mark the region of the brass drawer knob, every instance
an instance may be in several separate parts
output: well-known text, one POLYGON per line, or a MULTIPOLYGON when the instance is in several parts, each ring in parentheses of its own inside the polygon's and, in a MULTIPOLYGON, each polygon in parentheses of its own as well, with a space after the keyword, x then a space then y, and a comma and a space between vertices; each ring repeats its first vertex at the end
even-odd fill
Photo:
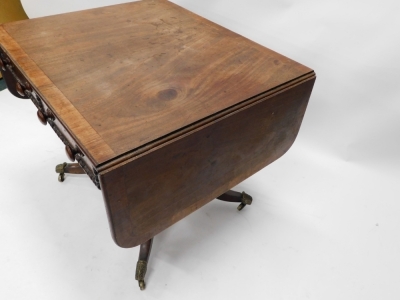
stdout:
POLYGON ((47 125, 47 120, 45 115, 39 110, 38 109, 37 114, 38 118, 40 122, 44 125, 47 125))
POLYGON ((72 150, 70 146, 66 146, 65 149, 67 156, 72 162, 75 161, 75 154, 73 150, 72 150))

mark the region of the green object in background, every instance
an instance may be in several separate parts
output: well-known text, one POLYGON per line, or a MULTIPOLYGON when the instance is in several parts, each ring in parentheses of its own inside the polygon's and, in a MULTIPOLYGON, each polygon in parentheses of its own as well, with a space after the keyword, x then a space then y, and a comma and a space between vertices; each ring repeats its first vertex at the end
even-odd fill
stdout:
POLYGON ((5 90, 7 87, 4 79, 2 78, 0 78, 0 91, 5 90))
MULTIPOLYGON (((21 3, 20 0, 0 0, 0 24, 14 21, 28 19, 28 17, 25 12, 21 3)), ((5 89, 6 85, 0 73, 0 91, 5 89)))
POLYGON ((0 24, 19 20, 28 19, 28 17, 25 12, 21 3, 20 0, 0 0, 0 24))

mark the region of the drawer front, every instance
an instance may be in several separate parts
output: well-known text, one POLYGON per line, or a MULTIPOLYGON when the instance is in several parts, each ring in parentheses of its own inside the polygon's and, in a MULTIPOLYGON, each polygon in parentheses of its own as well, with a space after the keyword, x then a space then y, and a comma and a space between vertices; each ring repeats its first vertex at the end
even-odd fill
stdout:
POLYGON ((1 73, 5 80, 9 91, 18 98, 31 99, 38 110, 37 115, 40 122, 45 125, 49 124, 50 126, 65 145, 66 149, 67 155, 72 161, 76 160, 97 187, 100 189, 100 185, 97 172, 93 165, 58 118, 54 111, 43 101, 43 98, 36 89, 32 86, 7 55, 0 46, 0 65, 1 73))

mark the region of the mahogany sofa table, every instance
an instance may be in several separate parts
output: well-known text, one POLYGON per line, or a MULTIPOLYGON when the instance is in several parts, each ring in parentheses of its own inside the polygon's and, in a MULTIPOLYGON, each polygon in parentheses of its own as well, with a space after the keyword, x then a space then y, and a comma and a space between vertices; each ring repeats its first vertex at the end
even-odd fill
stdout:
POLYGON ((10 92, 18 98, 30 98, 37 107, 39 120, 44 124, 48 123, 65 145, 68 157, 78 163, 62 164, 56 167, 61 182, 66 173, 86 173, 103 194, 112 236, 116 244, 126 248, 141 245, 136 277, 142 290, 153 237, 215 198, 231 202, 239 202, 239 210, 252 201, 249 195, 228 190, 280 157, 290 148, 298 133, 315 80, 315 73, 310 69, 167 1, 159 0, 147 0, 138 2, 10 23, 0 26, 0 69, 10 92))

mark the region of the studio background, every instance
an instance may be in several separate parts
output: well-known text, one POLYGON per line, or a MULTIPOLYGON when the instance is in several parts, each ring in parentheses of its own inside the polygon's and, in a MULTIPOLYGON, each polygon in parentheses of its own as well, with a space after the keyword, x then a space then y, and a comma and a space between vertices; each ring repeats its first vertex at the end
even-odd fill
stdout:
MULTIPOLYGON (((345 0, 328 1, 212 0, 174 0, 173 2, 315 70, 317 78, 300 132, 293 146, 283 157, 240 184, 234 190, 245 191, 253 196, 254 203, 238 213, 235 204, 213 201, 155 237, 146 280, 147 289, 141 293, 134 278, 138 248, 122 249, 115 245, 110 236, 102 195, 84 175, 68 176, 63 184, 58 183, 54 166, 66 160, 63 145, 49 127, 44 127, 37 121, 35 108, 30 101, 15 98, 7 91, 0 92, 0 283, 0 299, 306 299, 400 299, 400 88, 400 2, 388 0, 377 1, 345 0)), ((58 0, 21 0, 30 18, 114 4, 124 2, 111 0, 64 1, 58 0)))

